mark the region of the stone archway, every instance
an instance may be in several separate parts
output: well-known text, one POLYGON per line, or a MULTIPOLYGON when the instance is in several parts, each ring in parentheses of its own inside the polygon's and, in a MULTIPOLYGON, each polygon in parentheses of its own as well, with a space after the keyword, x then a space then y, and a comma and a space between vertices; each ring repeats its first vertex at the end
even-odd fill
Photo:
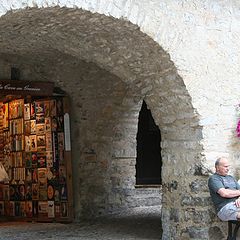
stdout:
POLYGON ((123 183, 115 170, 119 166, 114 160, 123 165, 127 162, 128 167, 136 157, 136 146, 137 116, 143 99, 147 102, 156 123, 161 128, 163 165, 162 171, 163 187, 163 239, 185 239, 199 234, 198 224, 199 220, 193 220, 198 208, 205 210, 205 198, 199 195, 205 190, 194 183, 205 180, 198 171, 200 165, 202 148, 200 142, 202 137, 197 114, 192 106, 191 99, 182 80, 168 54, 155 42, 145 34, 140 31, 138 27, 126 21, 88 12, 78 9, 55 8, 39 9, 35 8, 14 12, 10 12, 0 18, 0 54, 7 73, 8 67, 14 65, 23 69, 23 75, 24 79, 52 80, 72 97, 73 115, 72 125, 73 137, 73 142, 75 205, 77 219, 93 208, 94 213, 110 210, 123 202, 128 190, 134 187, 132 179, 123 183), (91 176, 94 169, 100 169, 100 171, 91 176), (125 191, 117 191, 125 185, 125 191), (107 71, 109 76, 105 79, 107 71))

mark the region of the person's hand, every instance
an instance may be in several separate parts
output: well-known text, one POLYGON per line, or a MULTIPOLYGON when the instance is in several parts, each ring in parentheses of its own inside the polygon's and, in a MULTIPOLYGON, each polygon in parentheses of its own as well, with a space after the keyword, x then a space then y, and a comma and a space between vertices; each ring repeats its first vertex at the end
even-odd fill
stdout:
POLYGON ((240 198, 239 198, 235 201, 235 205, 238 207, 240 207, 240 198))

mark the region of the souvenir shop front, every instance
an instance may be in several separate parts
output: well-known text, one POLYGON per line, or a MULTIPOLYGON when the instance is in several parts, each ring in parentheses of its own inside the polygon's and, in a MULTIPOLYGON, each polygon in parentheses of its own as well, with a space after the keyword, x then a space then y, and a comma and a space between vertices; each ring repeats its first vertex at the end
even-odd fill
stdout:
POLYGON ((70 136, 69 109, 67 97, 54 92, 54 87, 53 83, 45 82, 38 82, 16 81, 11 80, 7 81, 0 81, 0 162, 4 167, 8 175, 8 179, 0 183, 0 215, 3 220, 55 221, 72 221, 72 204, 71 153, 70 136))

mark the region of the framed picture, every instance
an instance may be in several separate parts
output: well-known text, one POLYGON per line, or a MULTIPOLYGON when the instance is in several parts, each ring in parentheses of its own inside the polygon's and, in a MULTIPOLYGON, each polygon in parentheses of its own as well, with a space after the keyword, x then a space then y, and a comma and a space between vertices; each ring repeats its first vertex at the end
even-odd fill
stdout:
POLYGON ((47 151, 46 154, 46 162, 47 168, 49 168, 53 167, 53 152, 51 151, 47 151))
POLYGON ((15 185, 10 185, 9 188, 9 193, 11 202, 12 201, 16 200, 16 192, 15 185))
POLYGON ((35 113, 38 114, 42 114, 43 113, 44 115, 44 101, 36 101, 35 104, 35 113))
POLYGON ((41 217, 43 218, 47 218, 48 216, 48 201, 39 201, 38 204, 38 215, 41 219, 41 217))
POLYGON ((9 119, 22 118, 23 118, 24 108, 24 99, 18 99, 16 100, 12 100, 14 101, 9 102, 9 119))
POLYGON ((36 135, 29 135, 30 145, 30 151, 33 151, 31 152, 37 151, 37 139, 36 135))
POLYGON ((44 200, 42 201, 47 200, 47 184, 46 184, 39 186, 39 200, 44 200))
POLYGON ((36 124, 36 134, 39 135, 46 133, 45 132, 45 124, 36 124))
POLYGON ((25 152, 30 152, 32 148, 31 147, 31 140, 29 136, 25 136, 25 152))
POLYGON ((31 154, 32 167, 35 168, 37 167, 37 153, 33 152, 31 154))
POLYGON ((32 166, 32 153, 30 152, 24 152, 23 155, 23 161, 26 168, 31 168, 32 166))
POLYGON ((38 168, 46 168, 46 156, 45 152, 38 152, 37 156, 38 160, 38 168))
POLYGON ((32 209, 33 217, 37 217, 38 215, 38 201, 32 201, 32 209))
POLYGON ((31 133, 31 122, 29 119, 28 121, 24 121, 24 132, 26 135, 30 135, 31 133))
POLYGON ((45 118, 45 132, 48 133, 46 132, 51 132, 51 119, 52 118, 49 117, 45 118))
POLYGON ((26 206, 25 201, 21 201, 20 204, 20 216, 22 217, 26 217, 26 212, 25 208, 26 206))
POLYGON ((10 200, 9 191, 9 185, 4 185, 3 188, 3 198, 5 201, 10 200))
POLYGON ((32 199, 34 200, 38 200, 39 198, 39 190, 38 185, 39 184, 35 183, 33 184, 32 185, 32 199))
POLYGON ((2 118, 3 122, 3 128, 4 130, 8 129, 9 125, 9 120, 8 122, 9 118, 8 120, 9 117, 8 114, 9 116, 8 105, 9 107, 8 103, 4 103, 6 104, 3 104, 3 120, 2 118))
POLYGON ((32 200, 32 183, 31 182, 27 182, 26 185, 26 195, 25 196, 26 200, 32 200))
POLYGON ((48 184, 53 184, 54 186, 54 181, 56 181, 53 170, 53 168, 47 168, 47 174, 48 184))
POLYGON ((26 201, 25 203, 25 207, 26 217, 31 218, 32 218, 33 214, 33 210, 32 201, 26 201))
POLYGON ((15 201, 15 216, 20 216, 20 202, 19 201, 15 201))
POLYGON ((35 169, 32 169, 32 182, 34 183, 38 183, 38 172, 37 168, 33 168, 35 169))
POLYGON ((52 117, 51 124, 51 129, 53 132, 57 131, 58 127, 58 121, 57 117, 52 117))
POLYGON ((45 138, 46 136, 46 151, 52 151, 52 134, 50 133, 46 133, 45 138))
POLYGON ((54 186, 52 184, 48 184, 47 190, 47 194, 48 200, 54 200, 54 186))
POLYGON ((30 133, 32 134, 36 134, 36 120, 30 120, 31 124, 31 128, 30 133))
POLYGON ((44 101, 44 110, 45 116, 46 118, 50 117, 50 101, 44 101))
POLYGON ((9 206, 9 216, 15 216, 15 202, 14 201, 10 201, 9 204, 8 208, 9 206))
POLYGON ((35 119, 36 117, 35 106, 35 102, 32 102, 30 106, 30 117, 31 119, 35 119))
POLYGON ((38 168, 38 180, 40 185, 44 185, 46 188, 45 189, 47 190, 47 186, 45 186, 46 183, 47 185, 47 168, 38 168))
POLYGON ((18 184, 19 198, 20 201, 25 200, 25 185, 24 184, 20 184, 19 186, 18 184))
POLYGON ((28 104, 24 104, 24 120, 30 120, 30 103, 26 103, 28 104))
POLYGON ((48 201, 48 218, 54 218, 55 216, 55 210, 54 201, 48 201))
POLYGON ((46 149, 46 139, 45 135, 37 135, 37 150, 40 151, 45 151, 46 149))
POLYGON ((26 182, 31 182, 32 180, 32 169, 28 168, 26 168, 25 171, 25 178, 26 182))
POLYGON ((36 124, 44 124, 45 122, 45 120, 44 113, 37 113, 36 116, 36 124))

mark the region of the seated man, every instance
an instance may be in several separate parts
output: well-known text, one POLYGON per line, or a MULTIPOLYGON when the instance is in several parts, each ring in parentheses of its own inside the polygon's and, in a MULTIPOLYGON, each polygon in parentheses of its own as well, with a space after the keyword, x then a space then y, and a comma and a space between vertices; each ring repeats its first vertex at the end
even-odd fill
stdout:
POLYGON ((221 157, 216 160, 215 165, 216 172, 211 176, 209 177, 208 184, 209 189, 212 200, 217 211, 217 216, 223 221, 236 220, 240 220, 240 186, 233 176, 228 175, 229 168, 229 164, 227 158, 221 157))

